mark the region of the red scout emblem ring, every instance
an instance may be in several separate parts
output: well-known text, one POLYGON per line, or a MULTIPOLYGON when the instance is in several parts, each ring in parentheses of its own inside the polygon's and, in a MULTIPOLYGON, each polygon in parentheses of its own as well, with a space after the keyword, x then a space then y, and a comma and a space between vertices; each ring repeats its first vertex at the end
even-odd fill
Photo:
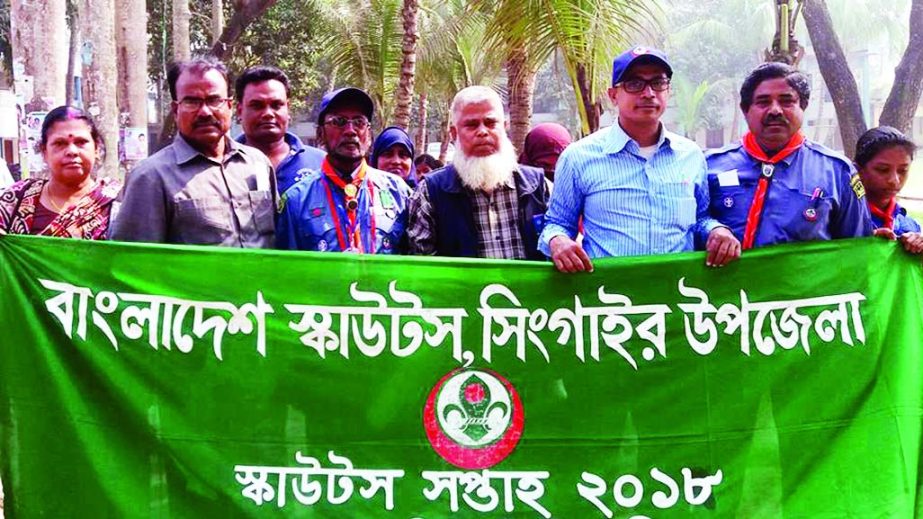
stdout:
POLYGON ((524 413, 519 396, 510 382, 495 372, 489 370, 460 368, 447 374, 432 389, 425 404, 423 417, 424 427, 429 441, 436 453, 451 464, 464 469, 482 469, 492 467, 510 455, 521 437, 524 425, 524 413))

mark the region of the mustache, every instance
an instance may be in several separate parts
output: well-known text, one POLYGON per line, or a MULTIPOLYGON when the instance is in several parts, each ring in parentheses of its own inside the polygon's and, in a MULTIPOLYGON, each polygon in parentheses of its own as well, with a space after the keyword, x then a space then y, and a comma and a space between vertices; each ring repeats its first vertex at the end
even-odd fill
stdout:
POLYGON ((216 118, 212 117, 207 117, 205 118, 197 119, 194 123, 194 127, 209 126, 219 126, 219 122, 216 118))
POLYGON ((789 122, 784 116, 780 115, 770 115, 765 117, 763 121, 763 125, 767 125, 776 123, 789 124, 789 122))

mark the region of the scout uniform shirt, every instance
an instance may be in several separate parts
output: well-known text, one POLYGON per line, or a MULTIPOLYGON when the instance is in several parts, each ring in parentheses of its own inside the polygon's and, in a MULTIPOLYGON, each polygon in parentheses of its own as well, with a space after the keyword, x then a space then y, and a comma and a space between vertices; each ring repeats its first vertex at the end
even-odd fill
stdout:
MULTIPOLYGON (((872 231, 869 213, 864 196, 864 189, 851 163, 843 156, 811 141, 805 140, 800 148, 774 165, 772 179, 768 188, 754 241, 754 247, 780 243, 868 236, 872 231)), ((748 216, 764 165, 745 151, 741 141, 706 154, 711 215, 732 230, 737 239, 743 241, 748 216)))
MULTIPOLYGON (((304 250, 324 252, 351 252, 367 254, 393 254, 403 252, 403 241, 407 220, 407 204, 411 191, 404 181, 397 176, 362 164, 352 176, 357 177, 361 169, 365 170, 360 182, 340 186, 322 171, 313 172, 295 184, 283 195, 280 212, 277 219, 276 244, 278 249, 304 250)), ((324 169, 329 168, 329 162, 324 161, 324 169)))

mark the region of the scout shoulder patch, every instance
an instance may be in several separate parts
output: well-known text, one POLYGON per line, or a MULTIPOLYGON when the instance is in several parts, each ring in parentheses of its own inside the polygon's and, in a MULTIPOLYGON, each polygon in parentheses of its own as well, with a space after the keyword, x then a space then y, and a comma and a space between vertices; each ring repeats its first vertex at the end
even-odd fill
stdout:
POLYGON ((859 174, 853 174, 850 180, 850 184, 855 194, 858 199, 862 199, 865 195, 865 189, 860 179, 859 174))

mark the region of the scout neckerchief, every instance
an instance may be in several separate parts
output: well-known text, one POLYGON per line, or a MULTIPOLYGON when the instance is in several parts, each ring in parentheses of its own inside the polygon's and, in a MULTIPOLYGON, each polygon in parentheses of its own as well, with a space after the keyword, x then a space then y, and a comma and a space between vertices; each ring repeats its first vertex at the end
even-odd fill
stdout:
POLYGON ((868 202, 868 206, 873 217, 876 217, 882 221, 884 227, 893 230, 894 213, 896 206, 896 198, 892 198, 889 203, 886 209, 883 211, 869 201, 868 202))
POLYGON ((802 145, 805 139, 803 135, 799 130, 782 149, 772 157, 768 157, 757 142, 752 132, 747 132, 742 140, 744 150, 752 157, 761 163, 761 173, 756 192, 748 213, 742 248, 746 250, 752 248, 759 225, 767 191, 775 168, 775 164, 797 151, 802 145))
POLYGON ((368 181, 369 232, 371 237, 369 251, 364 250, 361 234, 361 223, 358 218, 359 206, 359 194, 361 185, 366 176, 368 166, 364 159, 353 175, 350 183, 346 183, 337 173, 326 158, 322 164, 322 169, 329 182, 325 184, 326 192, 333 222, 341 251, 350 251, 373 254, 375 253, 375 245, 376 228, 374 212, 374 188, 372 182, 368 181), (331 182, 343 192, 345 201, 345 208, 349 224, 345 236, 339 220, 337 207, 330 186, 331 182))

